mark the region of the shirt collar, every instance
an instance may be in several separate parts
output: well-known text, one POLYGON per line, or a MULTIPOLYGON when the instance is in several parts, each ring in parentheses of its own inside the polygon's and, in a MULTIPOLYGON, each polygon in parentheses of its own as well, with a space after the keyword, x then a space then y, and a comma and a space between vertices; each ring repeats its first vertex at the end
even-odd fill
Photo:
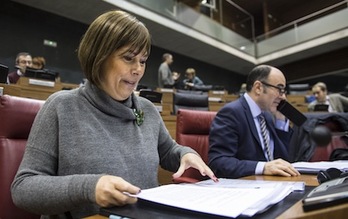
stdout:
POLYGON ((256 103, 248 94, 249 93, 245 93, 244 96, 250 109, 251 113, 253 117, 254 118, 258 117, 262 112, 260 108, 256 103))

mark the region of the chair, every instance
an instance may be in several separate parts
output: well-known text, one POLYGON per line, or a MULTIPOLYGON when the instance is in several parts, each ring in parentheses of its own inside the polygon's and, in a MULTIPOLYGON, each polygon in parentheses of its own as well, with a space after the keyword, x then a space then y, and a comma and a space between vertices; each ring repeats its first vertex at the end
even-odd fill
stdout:
POLYGON ((288 84, 288 90, 289 94, 295 95, 306 94, 307 94, 310 89, 310 87, 308 83, 306 84, 288 84))
POLYGON ((209 105, 208 94, 201 94, 183 93, 173 93, 173 113, 176 114, 179 109, 189 109, 194 110, 209 111, 209 105))
POLYGON ((162 103, 162 93, 150 90, 146 90, 142 89, 141 91, 140 89, 139 96, 140 96, 145 98, 149 100, 154 103, 162 103))
POLYGON ((1 123, 0 128, 0 200, 0 218, 4 219, 11 218, 22 218, 31 219, 40 218, 40 216, 30 213, 18 208, 13 204, 11 196, 10 187, 22 159, 27 140, 32 124, 37 113, 45 101, 43 101, 6 95, 0 96, 0 119, 1 123))
POLYGON ((176 93, 183 93, 196 94, 200 95, 203 94, 203 91, 189 90, 178 89, 177 88, 176 93))
MULTIPOLYGON (((210 127, 213 120, 217 112, 207 111, 200 111, 192 110, 180 109, 177 114, 176 139, 177 143, 193 148, 202 158, 205 163, 208 164, 209 135, 210 127)), ((207 179, 207 177, 203 177, 197 169, 190 168, 185 171, 183 175, 177 179, 173 181, 177 183, 182 182, 197 182, 202 180, 207 179)))
POLYGON ((345 140, 344 133, 348 131, 348 113, 305 113, 306 118, 307 116, 307 120, 301 127, 295 126, 293 128, 294 132, 290 142, 290 157, 292 162, 305 161, 315 162, 316 161, 328 161, 333 150, 340 148, 348 148, 348 144, 345 140), (323 145, 321 146, 317 145, 313 138, 313 131, 318 125, 323 125, 329 129, 332 135, 332 138, 327 145, 323 145))

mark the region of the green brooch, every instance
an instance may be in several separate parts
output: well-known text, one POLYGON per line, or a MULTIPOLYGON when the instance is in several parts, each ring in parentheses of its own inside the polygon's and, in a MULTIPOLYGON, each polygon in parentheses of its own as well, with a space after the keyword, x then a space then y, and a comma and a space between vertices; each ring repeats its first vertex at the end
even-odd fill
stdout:
POLYGON ((134 114, 136 118, 135 121, 135 122, 138 126, 142 125, 142 124, 144 121, 144 112, 142 110, 138 109, 133 109, 134 114))

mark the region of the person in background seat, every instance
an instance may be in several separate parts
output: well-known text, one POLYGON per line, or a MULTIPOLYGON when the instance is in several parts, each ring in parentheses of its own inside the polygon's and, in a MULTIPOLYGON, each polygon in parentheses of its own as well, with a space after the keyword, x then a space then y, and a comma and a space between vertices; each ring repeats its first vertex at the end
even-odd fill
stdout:
POLYGON ((45 58, 43 57, 37 56, 39 57, 34 57, 32 60, 32 68, 35 69, 41 70, 45 68, 46 62, 45 58))
POLYGON ((27 67, 32 67, 32 57, 29 53, 25 52, 20 52, 22 53, 18 53, 16 57, 15 64, 16 70, 8 74, 9 83, 12 84, 16 84, 20 77, 24 75, 27 67))
POLYGON ((186 79, 183 80, 183 84, 185 85, 185 89, 188 90, 193 90, 195 86, 203 86, 204 84, 202 80, 197 76, 196 77, 196 73, 195 69, 191 68, 187 68, 185 74, 186 79))
POLYGON ((330 94, 328 94, 328 92, 326 84, 322 82, 317 82, 312 88, 312 92, 316 99, 316 100, 312 101, 308 106, 308 111, 314 111, 315 105, 320 104, 325 104, 329 106, 328 108, 328 112, 345 112, 346 109, 348 109, 348 97, 346 97, 338 93, 330 94))

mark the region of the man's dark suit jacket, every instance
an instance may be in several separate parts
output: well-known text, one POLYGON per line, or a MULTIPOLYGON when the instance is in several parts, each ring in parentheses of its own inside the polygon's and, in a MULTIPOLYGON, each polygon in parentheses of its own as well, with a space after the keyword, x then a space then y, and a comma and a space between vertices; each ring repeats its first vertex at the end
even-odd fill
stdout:
MULTIPOLYGON (((248 104, 244 96, 235 101, 227 104, 226 104, 217 114, 212 123, 210 132, 209 141, 210 146, 208 155, 209 159, 209 165, 218 178, 237 178, 249 175, 254 175, 256 167, 258 161, 266 161, 266 158, 264 154, 255 124, 248 104)), ((288 148, 293 130, 291 129, 287 132, 277 129, 275 129, 272 115, 268 112, 265 112, 265 117, 268 129, 274 141, 274 159, 281 158, 285 160, 289 160, 289 155, 288 148)))

